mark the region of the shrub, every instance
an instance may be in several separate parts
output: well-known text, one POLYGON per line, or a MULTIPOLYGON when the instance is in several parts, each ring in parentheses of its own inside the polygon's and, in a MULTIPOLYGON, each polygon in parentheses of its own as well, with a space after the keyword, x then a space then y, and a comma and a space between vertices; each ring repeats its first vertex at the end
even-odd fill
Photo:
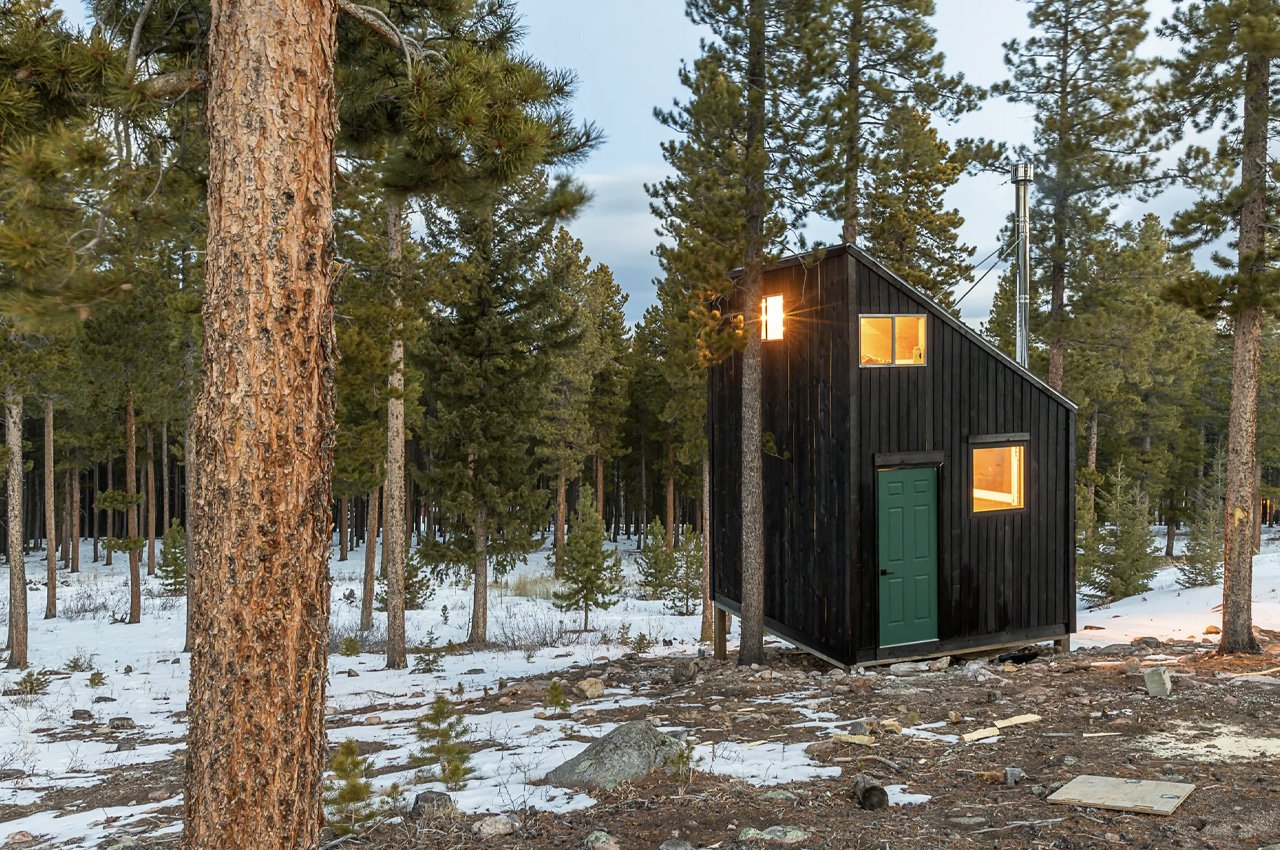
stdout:
POLYGON ((547 688, 544 697, 544 706, 558 714, 564 714, 570 711, 571 706, 562 681, 558 679, 554 679, 547 688))
POLYGON ((20 695, 27 696, 43 695, 47 693, 52 679, 45 674, 30 670, 17 680, 12 691, 20 695))
POLYGON ((66 671, 73 673, 91 672, 94 668, 94 655, 83 649, 78 649, 76 654, 67 661, 63 666, 66 671))
POLYGON ((89 686, 93 688, 98 688, 104 686, 106 683, 106 675, 99 671, 95 671, 90 674, 88 682, 89 686))

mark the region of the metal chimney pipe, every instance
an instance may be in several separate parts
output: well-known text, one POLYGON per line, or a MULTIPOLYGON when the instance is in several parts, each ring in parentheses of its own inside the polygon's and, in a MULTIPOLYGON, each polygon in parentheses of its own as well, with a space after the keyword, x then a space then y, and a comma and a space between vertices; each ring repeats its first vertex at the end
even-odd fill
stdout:
POLYGON ((1018 163, 1010 170, 1015 189, 1015 224, 1017 243, 1016 312, 1016 362, 1025 368, 1029 361, 1030 258, 1030 230, 1029 203, 1030 187, 1033 177, 1033 166, 1029 163, 1018 163))

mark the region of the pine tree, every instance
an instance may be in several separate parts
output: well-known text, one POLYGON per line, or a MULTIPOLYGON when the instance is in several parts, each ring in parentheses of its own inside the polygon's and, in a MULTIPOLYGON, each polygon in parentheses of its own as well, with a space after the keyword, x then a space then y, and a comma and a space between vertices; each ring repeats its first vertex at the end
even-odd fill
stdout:
POLYGON ((1127 474, 1122 466, 1118 466, 1108 477, 1107 487, 1101 493, 1101 505, 1104 522, 1096 537, 1096 560, 1092 568, 1091 587, 1105 600, 1116 600, 1148 591, 1157 566, 1150 526, 1150 511, 1148 497, 1127 474))
POLYGON ((637 558, 639 581, 648 598, 656 599, 663 598, 677 568, 675 552, 668 546, 666 533, 660 518, 654 517, 648 526, 644 537, 644 541, 637 558))
POLYGON ((1189 522, 1190 532, 1185 556, 1178 568, 1179 575, 1178 584, 1185 588, 1214 586, 1222 580, 1225 548, 1225 537, 1223 501, 1225 494, 1225 466, 1223 457, 1219 454, 1196 490, 1189 522))
POLYGON ((678 543, 674 553, 674 568, 670 574, 663 593, 663 597, 669 610, 680 615, 692 615, 697 609, 697 604, 702 596, 703 574, 703 541, 701 536, 694 534, 691 528, 686 527, 681 530, 678 543))
POLYGON ((1142 104, 1153 63, 1137 55, 1146 33, 1147 14, 1142 0, 1028 0, 1031 37, 1005 43, 1005 61, 1012 79, 995 87, 995 93, 1033 108, 1036 121, 1034 144, 1018 155, 1030 159, 1035 168, 1035 232, 1044 234, 1039 255, 1047 267, 1037 273, 1048 293, 1048 314, 1044 331, 1048 345, 1047 381, 1054 389, 1062 388, 1067 329, 1069 291, 1087 278, 1070 264, 1078 243, 1102 227, 1118 197, 1148 183, 1154 162, 1143 124, 1142 104))
POLYGON ((411 757, 411 764, 428 768, 427 780, 442 782, 448 790, 455 791, 463 789, 472 771, 469 767, 470 751, 460 742, 469 730, 462 718, 457 716, 453 704, 444 693, 438 692, 426 714, 415 725, 415 737, 425 745, 411 757))
POLYGON ((351 835, 376 816, 376 809, 371 803, 372 793, 372 783, 365 778, 371 766, 369 760, 361 757, 357 743, 351 739, 347 739, 339 746, 330 763, 330 770, 334 773, 335 782, 323 799, 331 814, 325 819, 337 836, 351 835))
POLYGON ((597 512, 593 496, 589 487, 584 487, 574 517, 574 523, 566 541, 562 559, 561 577, 564 587, 554 593, 555 606, 564 612, 582 612, 582 630, 589 629, 589 611, 607 609, 616 604, 621 587, 621 558, 616 552, 611 555, 606 547, 606 538, 603 520, 597 512))
POLYGON ((1189 250, 1226 240, 1236 248, 1234 261, 1218 252, 1213 257, 1220 274, 1188 274, 1172 289, 1174 297, 1207 317, 1228 319, 1232 327, 1233 344, 1224 519, 1226 529, 1222 653, 1260 651, 1252 623, 1252 591, 1254 540, 1259 504, 1257 481, 1258 445, 1258 409, 1264 316, 1275 314, 1280 302, 1274 265, 1268 254, 1268 233, 1275 225, 1268 143, 1276 111, 1272 96, 1272 66, 1280 54, 1280 4, 1274 0, 1210 0, 1179 5, 1157 32, 1178 45, 1178 54, 1163 63, 1168 74, 1156 93, 1164 121, 1176 139, 1188 131, 1220 134, 1215 149, 1189 144, 1179 166, 1199 195, 1197 202, 1173 219, 1172 231, 1189 250))
POLYGON ((172 596, 182 595, 186 592, 187 578, 187 566, 185 533, 175 518, 171 523, 164 535, 159 563, 155 572, 165 593, 172 596))

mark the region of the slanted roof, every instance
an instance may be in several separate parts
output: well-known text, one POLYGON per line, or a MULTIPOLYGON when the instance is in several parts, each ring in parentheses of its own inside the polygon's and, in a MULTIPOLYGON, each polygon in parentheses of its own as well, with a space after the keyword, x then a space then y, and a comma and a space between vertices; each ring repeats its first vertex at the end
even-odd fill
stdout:
MULTIPOLYGON (((1029 369, 1021 365, 939 304, 928 294, 908 282, 862 249, 847 243, 818 248, 812 251, 791 255, 767 266, 765 272, 801 263, 806 264, 833 256, 848 255, 869 266, 913 297, 921 301, 930 314, 951 326, 972 342, 1002 362, 1022 377, 1035 385, 1059 403, 1073 411, 1077 411, 1077 406, 1061 392, 1055 390, 1029 369)), ((741 275, 740 269, 732 273, 735 278, 741 275)))

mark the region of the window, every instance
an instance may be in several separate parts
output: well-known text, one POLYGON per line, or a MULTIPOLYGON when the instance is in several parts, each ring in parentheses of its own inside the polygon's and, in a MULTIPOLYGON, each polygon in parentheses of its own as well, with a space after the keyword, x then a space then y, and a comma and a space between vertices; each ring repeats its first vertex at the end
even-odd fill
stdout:
POLYGON ((782 295, 770 295, 762 299, 762 340, 777 340, 783 338, 783 328, 784 312, 782 295))
POLYGON ((859 320, 860 352, 860 366, 926 365, 926 315, 898 315, 894 316, 862 316, 859 320))
POLYGON ((973 465, 973 511, 977 513, 1020 509, 1025 507, 1025 467, 1024 458, 1025 446, 1016 445, 990 448, 976 448, 972 449, 973 465))

